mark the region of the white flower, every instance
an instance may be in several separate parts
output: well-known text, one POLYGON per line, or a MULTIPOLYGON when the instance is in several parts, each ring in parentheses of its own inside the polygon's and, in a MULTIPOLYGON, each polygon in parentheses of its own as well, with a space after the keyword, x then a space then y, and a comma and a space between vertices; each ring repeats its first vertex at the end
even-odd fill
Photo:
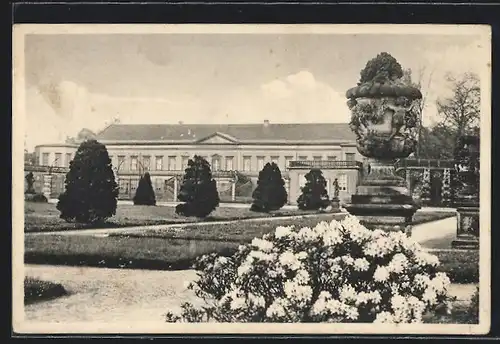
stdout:
POLYGON ((396 244, 391 238, 386 235, 378 237, 376 240, 371 240, 366 242, 364 246, 364 254, 371 257, 382 257, 388 254, 393 251, 396 244))
POLYGON ((294 300, 295 303, 302 304, 310 300, 312 296, 312 288, 308 285, 302 285, 298 283, 294 280, 290 281, 285 281, 284 288, 285 294, 289 299, 294 300))
POLYGON ((347 265, 353 265, 354 263, 354 259, 349 255, 345 255, 341 257, 342 261, 347 265))
POLYGON ((301 266, 301 264, 294 253, 290 251, 286 251, 279 256, 279 261, 283 266, 287 266, 289 269, 294 270, 298 270, 301 266))
POLYGON ((301 269, 297 271, 297 272, 294 279, 297 283, 302 284, 308 284, 310 281, 310 277, 309 272, 303 269, 301 269))
POLYGON ((415 252, 415 259, 417 263, 418 264, 422 266, 430 265, 431 266, 436 266, 439 264, 439 260, 437 256, 428 253, 423 250, 422 250, 415 252))
POLYGON ((300 252, 296 254, 296 258, 299 260, 303 260, 307 258, 308 256, 309 255, 305 252, 304 251, 300 252))
POLYGON ((266 311, 266 316, 271 317, 283 317, 287 314, 285 309, 287 305, 287 301, 281 298, 277 298, 268 308, 266 311))
POLYGON ((394 318, 392 314, 384 311, 377 314, 376 318, 374 321, 374 323, 394 323, 394 318))
POLYGON ((403 272, 408 265, 408 261, 407 257, 403 254, 401 253, 397 253, 399 254, 395 254, 388 266, 388 269, 392 272, 399 274, 403 272))
POLYGON ((414 286, 416 286, 418 288, 423 289, 427 288, 430 282, 430 278, 426 275, 420 274, 416 274, 414 278, 414 286))
POLYGON ((275 236, 277 239, 291 235, 292 231, 290 227, 278 226, 275 231, 275 236))
POLYGON ((256 247, 262 251, 265 252, 270 252, 273 248, 274 246, 272 242, 258 238, 254 238, 252 241, 252 246, 256 247))
POLYGON ((248 257, 253 258, 259 261, 270 261, 274 259, 273 255, 259 251, 251 251, 248 256, 248 257))
POLYGON ((242 265, 238 267, 237 272, 238 275, 241 276, 246 275, 251 269, 251 265, 247 263, 243 263, 242 265))
POLYGON ((342 287, 339 293, 340 299, 342 301, 352 301, 356 300, 357 296, 357 293, 355 289, 351 285, 347 284, 342 287))
POLYGON ((358 258, 354 260, 354 269, 357 271, 364 271, 368 270, 370 265, 367 259, 363 258, 358 258))
POLYGON ((246 303, 246 302, 245 298, 239 297, 233 297, 230 304, 230 308, 233 310, 241 309, 241 308, 245 307, 246 303))
POLYGON ((424 292, 422 296, 422 300, 430 305, 434 305, 436 303, 437 299, 437 295, 435 289, 434 291, 432 287, 428 287, 424 292))
POLYGON ((446 274, 442 272, 438 272, 435 277, 431 280, 429 286, 438 294, 445 294, 450 284, 450 280, 446 274))
POLYGON ((379 266, 374 273, 374 280, 378 282, 382 282, 386 281, 389 277, 389 271, 386 267, 382 266, 379 266))
POLYGON ((297 234, 297 238, 298 238, 303 241, 306 242, 312 241, 316 239, 316 234, 311 228, 307 227, 302 227, 297 234))

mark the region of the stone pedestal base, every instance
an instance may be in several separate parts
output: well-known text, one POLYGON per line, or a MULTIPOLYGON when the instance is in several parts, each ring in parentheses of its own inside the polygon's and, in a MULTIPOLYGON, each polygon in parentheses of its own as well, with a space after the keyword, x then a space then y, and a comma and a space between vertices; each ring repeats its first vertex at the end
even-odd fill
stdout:
POLYGON ((332 209, 339 209, 340 207, 340 200, 338 198, 334 198, 332 199, 330 204, 331 204, 332 209))
POLYGON ((43 178, 43 187, 42 192, 44 196, 48 199, 50 199, 52 191, 52 175, 44 175, 43 178))
POLYGON ((475 204, 466 204, 466 206, 457 206, 457 238, 452 241, 452 248, 469 249, 479 249, 479 206, 475 204))
POLYGON ((356 193, 351 197, 351 203, 345 206, 346 210, 351 214, 357 217, 364 226, 370 229, 381 229, 387 231, 403 231, 411 236, 412 224, 412 218, 414 214, 420 207, 415 204, 407 187, 406 180, 395 175, 391 163, 371 163, 371 172, 356 189, 356 193))

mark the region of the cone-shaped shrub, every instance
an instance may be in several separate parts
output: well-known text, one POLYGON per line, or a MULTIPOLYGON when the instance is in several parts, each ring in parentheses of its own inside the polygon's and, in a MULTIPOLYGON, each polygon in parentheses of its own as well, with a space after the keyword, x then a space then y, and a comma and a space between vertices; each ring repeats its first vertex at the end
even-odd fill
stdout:
POLYGON ((297 200, 298 208, 302 210, 316 210, 323 209, 328 207, 330 203, 328 195, 326 188, 326 181, 323 175, 321 170, 317 169, 313 169, 305 175, 306 183, 301 189, 302 193, 297 200))
POLYGON ((151 180, 150 175, 147 171, 140 180, 137 188, 136 193, 133 199, 134 205, 148 205, 152 206, 156 204, 155 194, 153 189, 151 180))
POLYGON ((83 223, 94 223, 101 222, 115 214, 117 205, 118 187, 112 169, 111 161, 105 146, 93 139, 82 142, 70 164, 70 169, 66 176, 65 183, 65 190, 59 197, 57 209, 61 212, 59 217, 69 222, 72 221, 83 223))
POLYGON ((259 173, 257 184, 257 187, 252 194, 253 202, 251 208, 252 211, 261 212, 267 212, 277 210, 281 208, 286 204, 288 196, 285 187, 285 183, 283 179, 279 168, 276 163, 267 163, 259 173))
POLYGON ((209 163, 202 157, 195 155, 194 158, 189 160, 178 196, 178 200, 185 203, 179 204, 176 208, 176 213, 185 216, 195 216, 201 218, 208 216, 219 204, 220 200, 215 181, 212 177, 211 169, 209 163))

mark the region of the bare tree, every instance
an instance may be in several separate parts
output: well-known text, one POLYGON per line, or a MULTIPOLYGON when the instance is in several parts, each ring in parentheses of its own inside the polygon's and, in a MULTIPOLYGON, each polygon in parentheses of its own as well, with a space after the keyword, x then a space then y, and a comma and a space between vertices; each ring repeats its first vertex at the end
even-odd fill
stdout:
POLYGON ((450 85, 452 95, 446 98, 437 100, 437 108, 440 119, 438 125, 446 127, 450 130, 455 140, 459 137, 463 135, 476 132, 479 126, 480 114, 480 84, 479 77, 473 73, 466 73, 458 77, 450 74, 447 77, 447 81, 450 85))
MULTIPOLYGON (((413 71, 409 69, 404 70, 403 75, 403 80, 407 83, 420 90, 422 94, 422 98, 418 105, 419 118, 418 129, 418 142, 422 141, 421 140, 423 123, 422 117, 427 105, 428 94, 432 80, 434 70, 431 70, 426 77, 426 67, 420 67, 416 72, 417 77, 413 79, 413 71)), ((415 154, 418 157, 420 157, 420 143, 417 147, 415 154)))

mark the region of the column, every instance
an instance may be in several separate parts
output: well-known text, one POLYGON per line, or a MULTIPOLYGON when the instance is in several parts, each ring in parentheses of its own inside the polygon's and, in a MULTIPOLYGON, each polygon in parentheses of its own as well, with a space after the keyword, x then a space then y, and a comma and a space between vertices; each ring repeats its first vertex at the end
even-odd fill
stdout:
POLYGON ((290 178, 286 178, 284 179, 285 183, 285 189, 287 193, 287 203, 290 203, 291 196, 290 193, 290 178))
POLYGON ((178 180, 176 175, 174 178, 174 185, 173 189, 174 187, 173 193, 174 195, 173 199, 174 197, 173 201, 175 202, 177 201, 178 191, 178 180))
POLYGON ((422 185, 421 192, 422 192, 421 196, 421 200, 424 205, 427 205, 430 201, 430 196, 431 187, 430 182, 431 184, 430 169, 428 168, 424 168, 423 170, 422 185))
POLYGON ((411 171, 409 169, 405 169, 405 174, 407 186, 408 190, 412 191, 411 184, 411 171))
POLYGON ((443 173, 442 186, 442 190, 441 194, 442 200, 443 205, 448 206, 450 205, 451 201, 451 185, 450 187, 451 181, 451 174, 450 169, 444 169, 443 173))
POLYGON ((233 179, 231 183, 231 197, 232 201, 235 201, 236 185, 236 180, 233 179))
POLYGON ((52 175, 44 175, 43 178, 43 185, 42 192, 47 199, 50 199, 51 194, 52 190, 52 175))

